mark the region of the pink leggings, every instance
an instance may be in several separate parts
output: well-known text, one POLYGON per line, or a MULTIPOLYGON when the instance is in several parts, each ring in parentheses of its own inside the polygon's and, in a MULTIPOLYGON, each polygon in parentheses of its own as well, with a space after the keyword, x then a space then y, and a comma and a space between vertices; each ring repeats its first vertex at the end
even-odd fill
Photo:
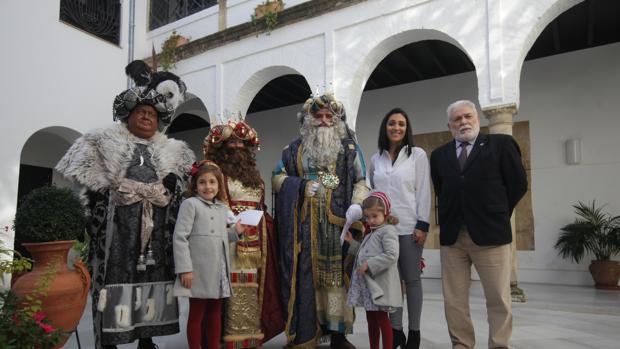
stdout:
POLYGON ((187 327, 187 331, 188 345, 190 349, 200 349, 206 335, 207 341, 207 349, 218 349, 220 344, 222 325, 221 320, 223 299, 209 299, 189 298, 189 311, 187 327))

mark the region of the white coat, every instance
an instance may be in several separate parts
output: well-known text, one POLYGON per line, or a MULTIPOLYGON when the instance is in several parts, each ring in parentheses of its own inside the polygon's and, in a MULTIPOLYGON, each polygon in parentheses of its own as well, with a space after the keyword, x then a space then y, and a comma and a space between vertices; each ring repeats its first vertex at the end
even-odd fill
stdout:
POLYGON ((371 295, 374 304, 379 306, 402 307, 402 294, 400 284, 400 279, 397 265, 397 261, 399 256, 399 247, 398 236, 394 226, 386 224, 365 236, 361 243, 357 241, 353 240, 347 253, 356 255, 353 272, 366 261, 368 264, 368 270, 364 275, 366 283, 371 295))
MULTIPOLYGON (((226 275, 230 275, 229 242, 236 242, 239 238, 234 226, 227 228, 226 216, 229 209, 227 205, 219 201, 211 202, 196 196, 187 199, 181 204, 174 231, 173 244, 176 279, 174 287, 174 295, 197 298, 208 298, 215 299, 220 298, 220 288, 222 281, 222 259, 225 259, 226 275), (185 288, 180 282, 180 273, 193 272, 193 280, 191 289, 185 288)), ((228 285, 232 295, 232 288, 228 277, 228 285)))

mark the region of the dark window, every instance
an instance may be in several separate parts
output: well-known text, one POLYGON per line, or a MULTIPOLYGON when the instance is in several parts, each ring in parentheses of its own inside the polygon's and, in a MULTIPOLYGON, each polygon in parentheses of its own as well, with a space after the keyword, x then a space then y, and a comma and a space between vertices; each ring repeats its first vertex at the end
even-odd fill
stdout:
POLYGON ((193 14, 215 5, 219 2, 216 0, 150 0, 149 30, 152 30, 193 14))
POLYGON ((114 44, 119 45, 120 41, 121 5, 119 0, 60 0, 60 20, 114 44))

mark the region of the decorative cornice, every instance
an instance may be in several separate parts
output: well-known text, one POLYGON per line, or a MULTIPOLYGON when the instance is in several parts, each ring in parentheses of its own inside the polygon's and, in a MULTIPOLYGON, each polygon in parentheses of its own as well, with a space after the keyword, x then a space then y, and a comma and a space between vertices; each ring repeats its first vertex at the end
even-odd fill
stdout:
POLYGON ((507 104, 496 106, 487 107, 482 109, 483 112, 487 118, 490 118, 500 114, 509 114, 513 116, 518 113, 518 109, 515 103, 511 103, 507 104))
MULTIPOLYGON (((199 55, 209 50, 259 34, 268 31, 265 18, 257 19, 254 25, 249 19, 251 14, 248 15, 248 22, 240 24, 192 41, 177 48, 175 53, 178 61, 199 55)), ((278 23, 271 30, 312 18, 366 1, 367 0, 311 0, 283 10, 278 13, 278 23)), ((151 66, 152 57, 142 59, 151 66)))

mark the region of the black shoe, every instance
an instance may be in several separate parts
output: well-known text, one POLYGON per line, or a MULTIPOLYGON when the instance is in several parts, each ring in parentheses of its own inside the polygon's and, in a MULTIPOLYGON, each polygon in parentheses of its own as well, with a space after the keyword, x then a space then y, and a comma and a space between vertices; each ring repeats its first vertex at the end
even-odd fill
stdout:
POLYGON ((137 349, 158 349, 158 347, 157 345, 153 343, 151 338, 140 338, 139 341, 137 349))
POLYGON ((330 345, 330 349, 356 349, 354 345, 347 340, 345 336, 341 333, 333 333, 331 334, 330 345))
POLYGON ((420 347, 421 338, 420 335, 420 331, 409 330, 408 335, 406 347, 406 349, 419 349, 420 347))
POLYGON ((400 330, 393 329, 393 349, 398 349, 396 348, 405 349, 406 339, 404 332, 400 330))

